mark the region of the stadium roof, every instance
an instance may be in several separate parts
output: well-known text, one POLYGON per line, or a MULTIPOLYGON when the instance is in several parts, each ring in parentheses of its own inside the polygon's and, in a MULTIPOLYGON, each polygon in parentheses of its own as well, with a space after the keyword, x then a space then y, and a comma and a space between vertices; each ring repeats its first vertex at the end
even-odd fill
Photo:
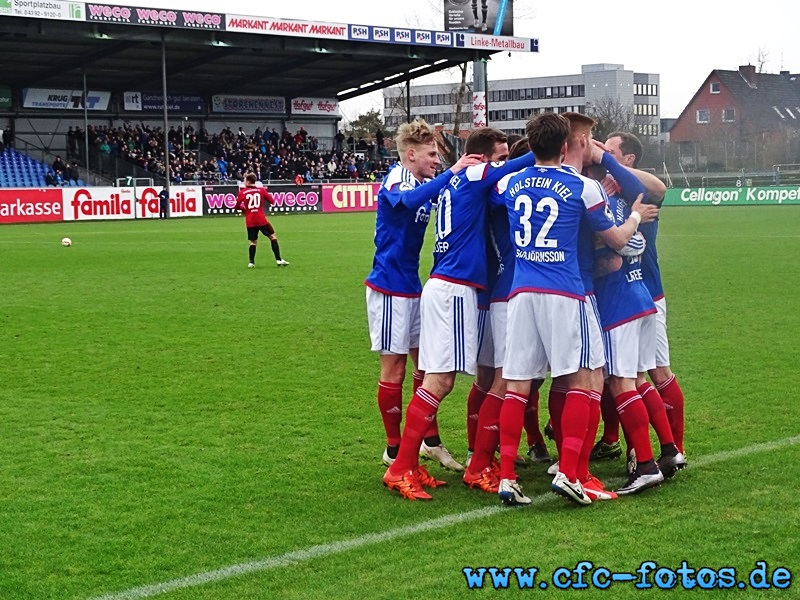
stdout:
MULTIPOLYGON (((33 13, 22 16, 0 16, 0 83, 16 88, 82 89, 84 71, 89 89, 117 92, 162 89, 162 38, 165 48, 168 93, 212 95, 221 93, 247 95, 314 96, 344 100, 502 51, 538 51, 537 40, 483 35, 293 21, 208 13, 151 10, 151 20, 143 20, 141 10, 114 5, 68 3, 57 16, 33 19, 33 13), (78 19, 72 16, 76 4, 78 19)), ((50 4, 67 4, 54 0, 50 4)))

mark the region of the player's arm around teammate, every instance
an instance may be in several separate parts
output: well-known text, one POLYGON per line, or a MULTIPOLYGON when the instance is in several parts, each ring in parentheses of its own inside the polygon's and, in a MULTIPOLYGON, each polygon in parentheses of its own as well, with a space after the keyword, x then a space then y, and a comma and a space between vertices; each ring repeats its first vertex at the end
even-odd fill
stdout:
MULTIPOLYGON (((435 421, 440 401, 452 390, 457 371, 474 375, 477 350, 477 289, 486 287, 485 241, 484 237, 487 202, 480 189, 485 170, 479 165, 455 172, 439 196, 436 219, 436 241, 434 245, 434 264, 431 275, 422 292, 420 303, 420 340, 419 367, 425 374, 422 384, 415 392, 406 412, 406 420, 397 457, 384 476, 384 484, 409 499, 431 499, 423 487, 437 487, 445 483, 431 477, 419 463, 419 449, 430 423, 435 421), (469 169, 476 169, 481 173, 472 173, 469 169)), ((503 160, 508 151, 504 133, 483 128, 473 133, 467 141, 466 150, 468 154, 479 154, 482 162, 503 160), (475 139, 486 141, 486 147, 476 144, 475 139)))
POLYGON ((435 198, 454 172, 478 161, 474 157, 464 156, 450 169, 434 178, 440 163, 433 128, 422 120, 400 126, 396 139, 401 161, 385 175, 379 189, 375 234, 375 252, 372 270, 366 280, 366 302, 372 351, 380 352, 380 377, 378 387, 378 405, 386 433, 387 444, 382 461, 388 466, 394 462, 401 439, 400 424, 402 420, 402 385, 405 379, 407 359, 410 354, 415 369, 414 388, 420 384, 423 375, 416 371, 419 340, 419 298, 422 286, 419 277, 419 256, 430 215, 431 200, 435 198))

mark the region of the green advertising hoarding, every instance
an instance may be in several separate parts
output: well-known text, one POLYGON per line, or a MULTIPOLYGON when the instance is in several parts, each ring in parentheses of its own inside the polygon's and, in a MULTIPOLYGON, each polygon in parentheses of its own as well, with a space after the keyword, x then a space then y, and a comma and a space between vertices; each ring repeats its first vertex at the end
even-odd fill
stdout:
POLYGON ((11 109, 12 105, 11 88, 8 86, 0 85, 0 109, 11 109))
POLYGON ((663 204, 665 206, 711 206, 734 205, 744 206, 765 205, 780 205, 785 204, 800 205, 800 186, 770 186, 766 187, 701 188, 668 189, 663 204))

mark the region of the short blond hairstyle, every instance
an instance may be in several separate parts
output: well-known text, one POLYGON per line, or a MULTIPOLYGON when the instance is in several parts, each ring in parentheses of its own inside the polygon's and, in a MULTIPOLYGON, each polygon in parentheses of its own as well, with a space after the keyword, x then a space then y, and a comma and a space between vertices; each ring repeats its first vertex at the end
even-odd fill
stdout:
POLYGON ((596 124, 595 120, 587 115, 575 112, 565 112, 561 114, 570 122, 570 135, 568 139, 568 146, 573 147, 582 134, 589 134, 596 124))
POLYGON ((403 154, 411 145, 428 145, 435 142, 434 131, 432 126, 422 119, 416 119, 409 123, 403 123, 398 128, 395 140, 399 154, 403 154))

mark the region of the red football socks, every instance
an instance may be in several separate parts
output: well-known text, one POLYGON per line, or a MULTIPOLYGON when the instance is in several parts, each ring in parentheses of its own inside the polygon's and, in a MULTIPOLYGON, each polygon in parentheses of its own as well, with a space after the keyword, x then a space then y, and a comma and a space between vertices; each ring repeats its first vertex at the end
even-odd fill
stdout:
POLYGON ((402 419, 402 385, 398 383, 394 383, 379 381, 377 400, 386 434, 387 442, 387 446, 396 446, 400 444, 401 434, 400 426, 402 419))
POLYGON ((593 449, 601 415, 601 393, 592 390, 589 394, 590 399, 589 406, 589 416, 586 433, 580 453, 576 473, 578 481, 587 481, 589 477, 589 462, 592 449, 593 449))
POLYGON ((492 393, 487 393, 479 412, 477 424, 474 452, 469 465, 470 472, 479 473, 490 464, 500 440, 500 433, 499 428, 501 411, 504 403, 504 399, 492 393))
POLYGON ((681 388, 674 374, 668 379, 657 386, 661 396, 667 409, 667 414, 674 438, 675 443, 680 451, 684 452, 684 433, 685 429, 684 414, 684 395, 681 388))
POLYGON ((658 437, 660 445, 673 444, 674 440, 664 403, 661 397, 654 387, 648 382, 644 382, 637 389, 643 400, 648 413, 650 423, 653 427, 658 437))
POLYGON ((636 453, 637 462, 647 462, 653 459, 653 454, 649 434, 649 420, 647 410, 638 391, 633 390, 619 394, 615 399, 620 422, 628 440, 636 453))
POLYGON ((533 390, 529 396, 524 418, 524 428, 526 432, 527 442, 528 447, 538 444, 544 445, 545 443, 539 425, 539 394, 538 390, 533 390))
POLYGON ((562 440, 559 452, 559 470, 571 481, 577 481, 577 469, 581 450, 587 433, 590 415, 590 390, 570 389, 567 393, 561 418, 561 428, 562 440))
POLYGON ((475 383, 473 383, 467 399, 467 436, 468 450, 474 450, 476 441, 476 432, 478 428, 479 416, 479 412, 487 394, 487 391, 481 388, 475 383))
POLYGON ((390 468, 391 474, 398 475, 406 471, 414 469, 419 466, 419 449, 428 429, 438 410, 440 400, 421 386, 414 395, 406 411, 406 421, 397 457, 395 461, 390 468))
POLYGON ((518 452, 521 435, 524 423, 524 413, 528 398, 513 392, 506 392, 500 414, 500 433, 501 479, 507 479, 516 480, 515 462, 518 452))

